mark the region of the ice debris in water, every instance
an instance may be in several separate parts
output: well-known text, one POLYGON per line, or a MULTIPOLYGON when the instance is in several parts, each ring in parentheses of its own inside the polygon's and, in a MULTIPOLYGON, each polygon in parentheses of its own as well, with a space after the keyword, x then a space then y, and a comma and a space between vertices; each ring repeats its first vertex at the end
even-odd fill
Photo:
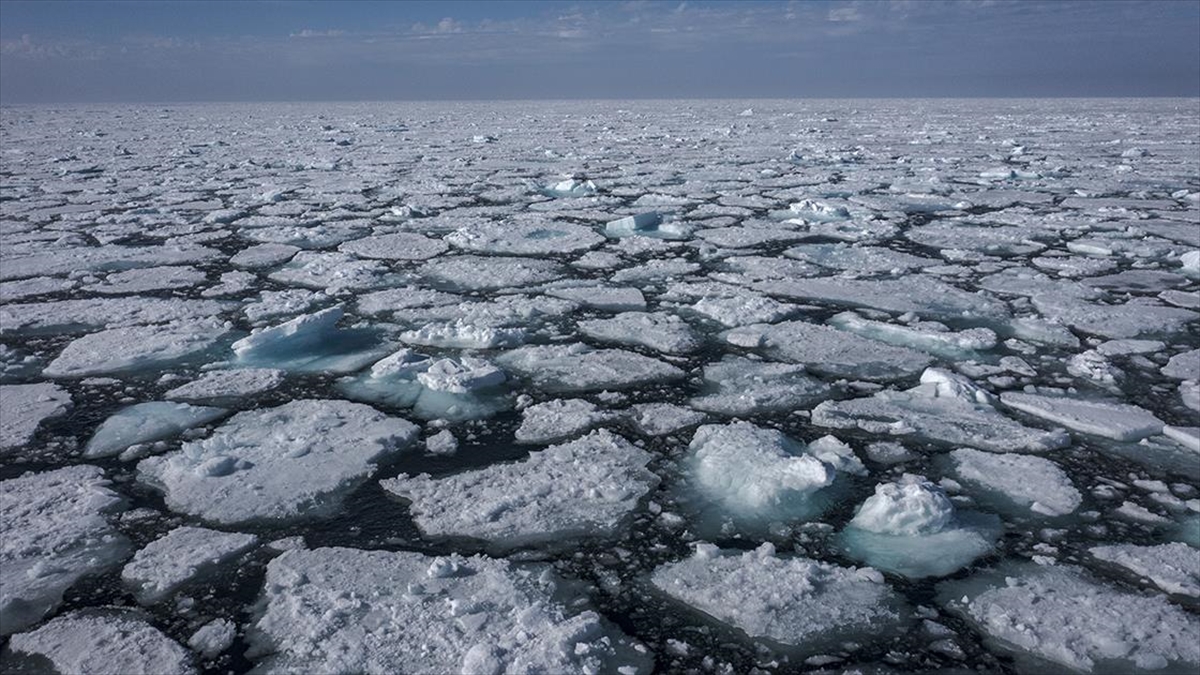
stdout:
POLYGON ((415 415, 425 419, 447 419, 456 421, 486 418, 511 406, 506 388, 507 375, 488 360, 469 356, 433 358, 403 348, 373 364, 371 369, 359 376, 338 381, 338 388, 347 396, 357 400, 412 408, 415 415))
POLYGON ((599 409, 594 403, 581 399, 558 399, 526 407, 522 412, 522 422, 515 432, 515 439, 520 443, 544 443, 572 437, 580 434, 617 417, 614 413, 599 409))
POLYGON ((994 516, 956 511, 954 505, 941 488, 921 476, 904 474, 898 481, 877 484, 874 495, 860 505, 855 515, 841 535, 841 542, 851 556, 876 568, 914 578, 950 574, 991 551, 1001 529, 1000 520, 994 516))
POLYGON ((645 649, 588 607, 585 594, 558 580, 548 564, 519 564, 483 556, 438 558, 415 552, 370 551, 342 548, 289 551, 269 563, 258 615, 248 633, 259 673, 335 672, 387 673, 406 672, 450 672, 476 675, 518 672, 643 674, 651 672, 653 661, 645 649))
POLYGON ((86 673, 98 675, 128 675, 132 673, 165 673, 187 675, 197 672, 189 652, 150 623, 147 617, 135 611, 115 610, 81 610, 56 618, 34 631, 13 636, 9 645, 14 652, 39 655, 46 658, 59 673, 86 673))
POLYGON ((652 573, 651 581, 657 589, 678 601, 757 638, 766 638, 810 652, 845 641, 876 639, 901 625, 907 614, 902 604, 879 572, 869 568, 842 567, 797 556, 778 556, 772 544, 767 543, 752 551, 726 551, 707 543, 698 543, 691 557, 661 566, 652 573))
POLYGON ((251 534, 227 533, 200 527, 183 526, 177 528, 138 551, 122 570, 121 577, 142 604, 151 604, 161 601, 178 588, 204 572, 236 557, 257 543, 257 537, 251 534))
POLYGON ((124 509, 125 501, 112 490, 99 467, 79 465, 41 473, 32 473, 0 482, 0 586, 0 635, 7 635, 33 625, 62 602, 63 593, 85 575, 101 573, 127 556, 129 541, 115 529, 111 516, 124 509))
POLYGON ((229 419, 207 439, 185 443, 180 450, 144 460, 138 464, 139 479, 162 491, 169 508, 221 524, 291 519, 329 514, 335 510, 341 497, 372 475, 378 463, 394 458, 414 441, 419 428, 403 419, 387 416, 363 404, 329 400, 297 400, 277 407, 242 412, 229 419))
POLYGON ((837 428, 857 428, 876 434, 907 435, 953 445, 965 445, 996 452, 1019 451, 1041 451, 1066 446, 1071 440, 1063 430, 1046 431, 1023 426, 994 409, 994 397, 964 377, 938 368, 928 368, 921 374, 921 384, 906 391, 884 390, 871 397, 841 401, 824 401, 812 411, 813 424, 837 428))
POLYGON ((216 420, 228 414, 224 408, 194 406, 182 403, 160 402, 148 402, 131 406, 118 411, 103 422, 88 442, 83 451, 83 456, 89 458, 106 457, 116 455, 132 445, 168 438, 184 430, 216 420))
POLYGON ((1200 664, 1200 620, 1160 596, 1124 591, 1097 581, 1076 566, 1040 566, 1030 563, 1008 563, 961 581, 946 582, 939 587, 939 597, 955 613, 968 620, 1003 650, 1037 657, 1045 661, 1018 660, 1024 670, 1046 670, 1045 660, 1076 671, 1133 673, 1163 671, 1193 672, 1200 664))
POLYGON ((800 321, 792 321, 772 325, 756 324, 733 329, 722 334, 726 341, 737 346, 760 349, 771 358, 803 365, 814 373, 835 377, 845 377, 874 380, 895 380, 915 375, 930 364, 931 360, 928 356, 908 348, 891 345, 834 328, 800 321))
POLYGON ((601 429, 575 441, 538 450, 519 462, 497 464, 440 478, 403 475, 380 482, 384 489, 410 501, 414 519, 424 533, 437 536, 452 535, 481 538, 505 547, 533 542, 605 534, 615 530, 637 503, 660 479, 646 468, 652 456, 612 432, 601 429))

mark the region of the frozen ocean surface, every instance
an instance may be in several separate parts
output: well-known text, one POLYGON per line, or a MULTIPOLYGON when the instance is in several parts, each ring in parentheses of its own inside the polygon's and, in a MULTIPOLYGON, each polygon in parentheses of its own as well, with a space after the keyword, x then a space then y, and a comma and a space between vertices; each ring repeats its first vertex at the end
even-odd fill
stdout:
POLYGON ((1196 673, 1200 654, 1200 101, 1180 99, 1113 100, 536 102, 7 107, 0 121, 0 669, 6 672, 738 673, 759 672, 1196 673))

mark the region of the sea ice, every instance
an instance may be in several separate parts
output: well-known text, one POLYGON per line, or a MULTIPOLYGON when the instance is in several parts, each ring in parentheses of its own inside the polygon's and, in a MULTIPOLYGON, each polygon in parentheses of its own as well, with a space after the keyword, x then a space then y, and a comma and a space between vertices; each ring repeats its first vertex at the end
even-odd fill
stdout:
POLYGON ((380 344, 375 332, 364 329, 342 329, 335 326, 345 315, 341 307, 337 306, 299 317, 275 326, 256 330, 252 334, 233 343, 232 348, 240 364, 276 368, 301 372, 324 372, 347 373, 356 371, 387 353, 388 346, 380 344))
POLYGON ((0 385, 0 406, 3 412, 0 416, 0 452, 11 450, 26 445, 31 442, 39 426, 44 420, 61 415, 72 407, 72 399, 69 393, 57 385, 49 383, 0 385))
POLYGON ((221 405, 236 405, 253 396, 273 390, 283 383, 285 376, 283 370, 264 368, 239 368, 227 370, 215 370, 205 373, 198 379, 165 392, 163 397, 169 400, 209 403, 221 405))
POLYGON ((766 412, 788 411, 808 406, 828 393, 828 385, 808 375, 805 366, 752 360, 740 356, 726 355, 721 361, 705 365, 702 372, 703 382, 699 395, 689 400, 688 405, 699 410, 727 415, 747 415, 766 412))
POLYGON ((914 322, 908 325, 904 325, 866 319, 853 312, 842 312, 827 320, 830 325, 871 339, 926 352, 949 359, 963 360, 978 351, 992 349, 998 340, 995 332, 987 328, 971 328, 960 331, 953 331, 943 324, 936 322, 914 322))
POLYGON ((1002 403, 1013 408, 1067 427, 1074 430, 1120 441, 1137 441, 1163 432, 1164 423, 1147 410, 1134 405, 1102 400, 1084 400, 1059 396, 1038 395, 1019 392, 1003 392, 1000 398, 1002 403))
POLYGON ((558 579, 548 564, 517 564, 481 556, 430 557, 416 552, 369 551, 341 548, 288 551, 269 563, 259 614, 249 633, 258 673, 356 672, 377 675, 400 672, 523 673, 650 673, 653 661, 644 650, 580 601, 586 597, 558 579))
POLYGON ((1164 592, 1200 598, 1200 551, 1182 543, 1174 542, 1151 546, 1142 546, 1131 544, 1121 544, 1092 547, 1089 551, 1095 558, 1123 567, 1136 574, 1150 580, 1164 592))
POLYGON ((927 276, 909 276, 896 279, 874 280, 849 279, 832 277, 764 281, 752 284, 752 288, 765 293, 789 298, 820 302, 837 306, 864 307, 903 314, 911 312, 922 318, 936 320, 999 320, 1008 316, 1005 304, 982 293, 971 293, 927 276))
POLYGON ((519 462, 497 464, 436 479, 424 474, 413 476, 403 475, 380 482, 387 491, 411 501, 414 520, 425 534, 436 536, 466 536, 484 539, 505 547, 582 536, 605 535, 615 530, 637 503, 660 479, 645 467, 652 455, 613 433, 600 429, 578 440, 537 451, 519 462))
POLYGON ((366 237, 344 242, 339 247, 339 251, 365 258, 388 260, 425 260, 435 257, 449 249, 449 245, 444 241, 427 237, 417 233, 399 232, 366 237))
POLYGON ((1048 670, 1048 662, 1077 671, 1126 673, 1159 671, 1168 668, 1184 673, 1200 665, 1200 642, 1194 638, 1200 630, 1200 621, 1162 597, 1124 591, 1095 581, 1077 567, 1063 565, 1041 566, 1030 563, 1009 564, 961 581, 945 582, 939 588, 939 595, 950 610, 971 622, 998 646, 1046 660, 1022 663, 1022 670, 1048 670))
POLYGON ((515 439, 520 443, 545 443, 570 438, 581 434, 596 426, 614 420, 617 416, 612 412, 599 409, 594 403, 580 399, 557 399, 526 407, 522 412, 522 422, 515 432, 515 439))
POLYGON ((544 223, 486 223, 464 227, 445 236, 444 240, 457 248, 473 252, 507 255, 536 256, 576 253, 595 247, 606 239, 589 227, 567 223, 549 221, 544 223))
POLYGON ((905 391, 884 390, 869 398, 823 402, 812 411, 812 424, 837 428, 858 428, 874 434, 910 435, 952 445, 965 445, 995 452, 1024 451, 1040 451, 1067 446, 1071 440, 1063 430, 1047 431, 1026 427, 999 413, 992 405, 992 397, 963 377, 940 369, 930 368, 922 374, 920 385, 905 391))
POLYGON ((95 432, 83 450, 83 457, 88 458, 107 457, 117 455, 132 445, 160 440, 173 436, 184 430, 216 420, 228 414, 224 408, 195 406, 183 403, 159 402, 142 403, 124 408, 107 418, 95 432))
POLYGON ((236 626, 230 621, 226 619, 214 619, 195 631, 188 640, 188 645, 205 659, 213 659, 230 647, 237 636, 236 626))
POLYGON ((1200 379, 1200 349, 1193 350, 1174 355, 1161 370, 1163 376, 1181 380, 1195 380, 1200 379))
POLYGON ((509 407, 505 373, 486 360, 467 356, 455 358, 431 358, 406 349, 402 349, 373 364, 370 370, 359 376, 338 381, 338 388, 352 399, 412 408, 415 415, 424 419, 468 420, 485 418, 509 407))
POLYGON ((235 558, 249 549, 257 542, 257 537, 251 534, 229 533, 198 527, 183 526, 177 528, 138 551, 122 570, 121 578, 133 591, 141 604, 148 605, 160 602, 180 587, 207 571, 235 558))
POLYGON ((241 412, 228 420, 206 439, 185 443, 181 450, 143 460, 138 466, 139 479, 162 491, 170 508, 218 523, 229 524, 266 520, 279 520, 326 514, 336 508, 341 497, 370 476, 378 463, 390 459, 407 448, 417 437, 418 428, 405 420, 387 416, 367 406, 343 401, 297 400, 278 407, 241 412))
POLYGON ((842 567, 801 557, 783 557, 776 555, 773 545, 767 543, 752 551, 721 550, 710 544, 700 543, 690 558, 658 567, 650 577, 654 586, 678 601, 743 631, 751 637, 764 638, 808 650, 833 645, 840 641, 878 639, 903 621, 901 603, 879 572, 869 568, 842 567))
POLYGON ((928 366, 932 359, 924 354, 907 348, 890 345, 831 327, 800 321, 791 321, 771 325, 757 324, 733 329, 721 335, 726 341, 739 346, 762 349, 766 355, 779 360, 802 364, 814 373, 835 377, 875 380, 894 380, 913 376, 928 366))
POLYGON ((646 307, 645 297, 639 289, 630 287, 584 286, 549 289, 545 291, 547 295, 575 302, 581 305, 605 311, 617 312, 634 311, 643 311, 646 307))
POLYGON ((34 631, 13 636, 9 645, 14 652, 39 655, 48 659, 58 673, 85 673, 97 675, 129 675, 133 673, 187 675, 196 672, 190 653, 155 627, 141 613, 127 610, 81 610, 55 619, 34 631))
POLYGON ((952 502, 939 487, 920 476, 904 474, 898 481, 878 484, 873 495, 863 503, 840 536, 841 543, 852 557, 879 569, 912 578, 946 575, 958 570, 977 558, 990 552, 1001 530, 999 518, 973 513, 956 513, 952 502))
POLYGON ((0 635, 8 635, 34 624, 60 604, 64 592, 83 576, 99 573, 121 561, 127 553, 130 543, 114 528, 111 516, 124 508, 124 500, 111 490, 99 467, 80 465, 39 473, 32 473, 0 482, 0 605, 0 635))
POLYGON ((677 316, 665 313, 625 312, 610 318, 579 321, 577 326, 583 334, 600 341, 631 345, 638 345, 669 354, 684 354, 696 351, 700 345, 689 324, 677 316))
POLYGON ((1029 511, 1051 517, 1068 515, 1076 510, 1082 502, 1082 497, 1066 473, 1055 463, 1045 458, 1013 453, 993 453, 964 448, 949 453, 956 477, 970 485, 977 486, 987 493, 1000 499, 999 504, 1021 512, 1029 511))
POLYGON ((633 406, 630 412, 630 418, 635 426, 641 433, 651 436, 661 436, 674 433, 703 422, 707 416, 703 413, 683 407, 667 403, 646 403, 633 406))
POLYGON ((192 320, 163 325, 139 326, 116 328, 90 334, 72 341, 46 368, 43 374, 49 377, 80 377, 90 375, 159 369, 197 358, 225 339, 228 331, 221 322, 192 320))
POLYGON ((476 291, 514 288, 551 281, 565 276, 565 271, 557 262, 520 257, 461 255, 432 259, 419 268, 418 272, 434 286, 442 290, 461 291, 476 291))
POLYGON ((529 379, 534 386, 549 392, 577 392, 621 388, 679 379, 685 375, 682 370, 661 361, 631 352, 615 349, 593 349, 582 344, 523 347, 500 355, 495 359, 500 365, 529 379))

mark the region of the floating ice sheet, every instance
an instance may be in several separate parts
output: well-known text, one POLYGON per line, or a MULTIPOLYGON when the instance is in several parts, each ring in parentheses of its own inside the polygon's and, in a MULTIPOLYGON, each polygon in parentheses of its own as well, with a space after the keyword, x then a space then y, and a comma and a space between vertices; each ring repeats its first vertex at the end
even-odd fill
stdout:
POLYGON ((164 439, 190 428, 210 422, 225 416, 229 412, 223 408, 194 406, 183 403, 161 402, 147 402, 125 408, 115 413, 103 422, 88 442, 83 451, 83 456, 87 458, 106 457, 116 455, 132 445, 164 439))
POLYGON ((757 413, 782 411, 806 407, 829 393, 828 385, 808 375, 805 366, 752 360, 739 356, 726 355, 721 361, 704 366, 700 395, 689 400, 689 405, 699 410, 730 415, 747 415, 757 413))
POLYGON ((933 360, 926 355, 908 348, 890 345, 849 332, 802 321, 792 321, 771 325, 755 324, 734 329, 721 335, 727 342, 743 347, 760 349, 769 356, 779 360, 802 364, 814 373, 835 377, 875 380, 892 380, 914 376, 928 366, 933 360))
POLYGON ((71 342, 45 369, 43 374, 50 377, 80 377, 90 375, 144 371, 153 371, 199 358, 224 340, 229 331, 222 323, 214 321, 181 321, 167 325, 137 326, 111 329, 87 335, 71 342))
POLYGON ((996 497, 999 505, 1016 512, 1026 511, 1051 517, 1068 515, 1076 510, 1082 502, 1082 497, 1066 473, 1055 463, 1045 458, 1013 453, 992 453, 966 448, 953 451, 949 456, 953 464, 955 475, 964 482, 976 486, 996 497))
POLYGON ((1000 399, 1005 405, 1081 432, 1122 441, 1137 441, 1163 432, 1164 423, 1147 410, 1134 405, 1102 400, 1087 400, 1058 396, 1052 396, 1014 392, 1004 392, 1000 399))
POLYGON ((128 675, 132 673, 156 673, 186 675, 196 672, 189 652, 150 623, 146 617, 137 612, 117 610, 82 610, 57 618, 34 631, 13 636, 10 645, 14 652, 39 655, 48 659, 59 673, 86 673, 98 675, 128 675))
POLYGON ((236 557, 250 548, 257 542, 257 537, 251 534, 227 533, 205 528, 183 526, 175 529, 139 550, 123 568, 121 574, 122 579, 132 590, 142 604, 152 604, 163 600, 177 589, 200 575, 236 557))
POLYGON ((577 392, 629 387, 678 379, 684 376, 684 372, 667 363, 631 352, 615 349, 593 349, 581 344, 565 346, 530 346, 504 353, 495 359, 500 365, 527 378, 535 386, 550 392, 577 392))
POLYGON ((61 415, 72 407, 72 399, 69 393, 57 385, 49 383, 0 385, 0 408, 4 409, 0 417, 0 451, 8 451, 28 444, 33 438, 39 426, 44 420, 61 415))

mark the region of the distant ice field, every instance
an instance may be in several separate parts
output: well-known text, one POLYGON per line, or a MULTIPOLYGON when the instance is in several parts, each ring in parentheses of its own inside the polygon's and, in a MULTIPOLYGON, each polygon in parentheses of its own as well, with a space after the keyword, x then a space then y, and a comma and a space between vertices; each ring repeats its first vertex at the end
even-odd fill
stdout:
POLYGON ((3 672, 710 673, 774 672, 1195 673, 1200 665, 1200 100, 985 100, 981 99, 19 106, 0 109, 0 635, 3 672))

